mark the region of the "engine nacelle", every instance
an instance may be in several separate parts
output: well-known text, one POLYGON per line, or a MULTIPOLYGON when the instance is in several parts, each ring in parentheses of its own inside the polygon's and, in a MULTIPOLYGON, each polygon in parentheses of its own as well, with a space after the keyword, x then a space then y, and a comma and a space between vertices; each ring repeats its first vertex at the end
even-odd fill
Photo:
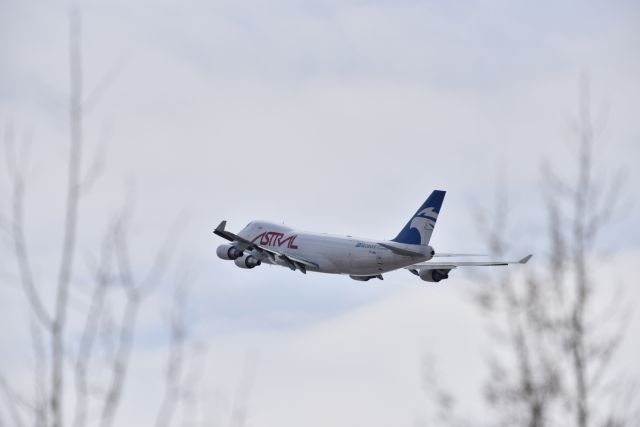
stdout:
POLYGON ((251 255, 247 255, 249 256, 245 256, 235 259, 234 262, 238 267, 246 269, 250 269, 260 265, 261 261, 255 257, 251 255))
POLYGON ((243 256, 243 252, 234 246, 229 244, 219 245, 216 251, 217 256, 222 259, 227 260, 234 260, 239 258, 243 256))
POLYGON ((438 282, 448 278, 448 274, 451 269, 424 269, 419 271, 418 275, 422 280, 430 282, 438 282))

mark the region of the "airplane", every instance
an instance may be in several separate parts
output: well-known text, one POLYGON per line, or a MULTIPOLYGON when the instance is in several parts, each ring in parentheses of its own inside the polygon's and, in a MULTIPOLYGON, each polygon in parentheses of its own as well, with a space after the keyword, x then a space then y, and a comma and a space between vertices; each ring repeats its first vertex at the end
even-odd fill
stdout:
POLYGON ((252 269, 263 263, 282 266, 305 273, 309 271, 325 273, 348 275, 352 279, 359 281, 367 281, 373 278, 383 280, 382 274, 396 270, 405 269, 428 282, 439 282, 449 277, 449 272, 459 267, 474 266, 503 266, 511 264, 526 264, 533 255, 528 255, 518 261, 469 261, 429 262, 433 257, 447 257, 470 256, 474 254, 438 253, 429 244, 446 192, 436 189, 426 200, 393 240, 385 241, 302 231, 279 224, 261 221, 252 221, 236 235, 226 230, 226 221, 222 221, 213 233, 232 243, 217 246, 216 255, 223 260, 233 260, 236 266, 245 269, 252 269))

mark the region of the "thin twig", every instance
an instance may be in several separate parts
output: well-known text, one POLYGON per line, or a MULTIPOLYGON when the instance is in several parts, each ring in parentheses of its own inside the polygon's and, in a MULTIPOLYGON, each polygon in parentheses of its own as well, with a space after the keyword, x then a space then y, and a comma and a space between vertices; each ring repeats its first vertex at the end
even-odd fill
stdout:
POLYGON ((110 266, 112 261, 113 243, 113 226, 108 229, 103 241, 99 264, 94 273, 95 283, 90 305, 86 315, 85 322, 78 349, 78 354, 75 363, 76 387, 76 405, 73 426, 78 427, 83 427, 86 422, 88 407, 88 370, 92 357, 94 343, 98 333, 99 324, 105 300, 107 288, 111 281, 110 266))
POLYGON ((165 390, 161 405, 156 418, 156 427, 167 427, 171 425, 176 406, 180 398, 182 386, 181 381, 182 372, 184 364, 184 354, 185 350, 184 346, 186 338, 186 323, 185 319, 186 291, 182 279, 178 278, 174 289, 173 302, 170 325, 170 332, 169 355, 165 375, 165 390))
POLYGON ((82 162, 83 130, 82 91, 82 78, 81 21, 80 11, 76 8, 72 8, 70 15, 70 87, 69 114, 70 142, 68 167, 67 195, 63 231, 63 240, 55 300, 55 307, 51 340, 52 376, 51 409, 53 427, 64 427, 64 359, 66 351, 64 337, 67 316, 69 287, 73 271, 77 238, 78 218, 80 173, 82 162))

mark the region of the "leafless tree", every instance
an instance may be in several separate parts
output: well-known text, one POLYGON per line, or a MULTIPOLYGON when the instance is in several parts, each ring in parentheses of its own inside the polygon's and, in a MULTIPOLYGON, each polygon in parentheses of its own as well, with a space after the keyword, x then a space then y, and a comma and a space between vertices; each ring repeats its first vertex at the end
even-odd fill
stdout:
MULTIPOLYGON (((0 400, 7 410, 11 424, 62 427, 68 425, 79 427, 92 424, 108 427, 113 425, 128 375, 137 322, 141 306, 163 281, 172 262, 182 220, 168 231, 145 274, 132 266, 130 226, 133 208, 132 198, 126 199, 120 212, 113 217, 105 232, 96 257, 89 257, 88 265, 92 277, 83 280, 83 287, 90 284, 92 290, 83 311, 83 322, 77 343, 68 322, 75 281, 80 281, 78 247, 80 224, 80 205, 101 171, 104 154, 98 149, 92 162, 86 162, 83 124, 86 108, 95 102, 108 83, 103 82, 85 99, 83 89, 81 16, 75 8, 70 14, 70 53, 69 144, 66 175, 63 235, 55 284, 39 280, 34 273, 35 260, 31 256, 28 243, 25 199, 27 188, 31 144, 24 142, 18 144, 12 130, 5 133, 5 162, 8 175, 10 209, 5 218, 0 216, 0 225, 10 244, 16 263, 17 281, 26 298, 30 322, 29 328, 35 364, 33 393, 25 393, 14 386, 6 373, 0 373, 0 400), (108 303, 116 297, 123 303, 121 311, 112 311, 108 303), (69 402, 74 402, 72 415, 64 412, 69 402), (53 289, 53 299, 49 303, 45 289, 53 289)), ((177 297, 172 324, 169 351, 171 355, 166 382, 172 383, 180 369, 184 344, 187 338, 184 322, 185 286, 187 275, 179 275, 174 279, 177 297)), ((171 425, 171 409, 166 409, 174 395, 170 394, 166 399, 158 419, 158 425, 171 425)), ((8 420, 0 415, 0 426, 8 420)), ((114 76, 110 73, 106 80, 114 76)))
MULTIPOLYGON (((637 410, 638 400, 632 396, 633 385, 616 376, 612 363, 628 323, 628 309, 620 292, 611 292, 617 283, 596 280, 595 267, 603 264, 602 251, 597 239, 621 210, 623 174, 608 175, 600 171, 595 152, 604 149, 601 138, 603 127, 594 125, 587 77, 581 80, 579 114, 571 121, 573 161, 565 161, 560 165, 547 162, 543 167, 543 191, 547 217, 546 239, 547 251, 540 267, 532 266, 522 274, 508 269, 492 275, 478 276, 483 285, 475 289, 472 300, 488 320, 490 335, 497 344, 488 359, 489 376, 484 388, 485 399, 496 415, 492 421, 478 424, 495 425, 605 427, 634 425, 639 422, 637 410), (594 302, 610 299, 608 307, 594 302)), ((513 251, 512 242, 519 242, 510 233, 509 200, 506 188, 500 187, 495 208, 491 214, 481 210, 475 212, 479 228, 491 252, 500 256, 513 251)), ((432 399, 440 410, 452 408, 451 397, 444 406, 438 399, 432 399)), ((431 391, 439 388, 429 385, 431 391)))

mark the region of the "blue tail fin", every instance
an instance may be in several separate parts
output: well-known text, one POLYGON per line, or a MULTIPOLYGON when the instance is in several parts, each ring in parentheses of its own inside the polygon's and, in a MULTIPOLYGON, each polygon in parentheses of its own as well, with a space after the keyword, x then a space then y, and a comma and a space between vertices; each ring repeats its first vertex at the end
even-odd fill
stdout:
POLYGON ((432 192, 428 198, 399 233, 392 241, 399 243, 422 245, 427 245, 430 239, 446 193, 445 191, 436 190, 432 192))

